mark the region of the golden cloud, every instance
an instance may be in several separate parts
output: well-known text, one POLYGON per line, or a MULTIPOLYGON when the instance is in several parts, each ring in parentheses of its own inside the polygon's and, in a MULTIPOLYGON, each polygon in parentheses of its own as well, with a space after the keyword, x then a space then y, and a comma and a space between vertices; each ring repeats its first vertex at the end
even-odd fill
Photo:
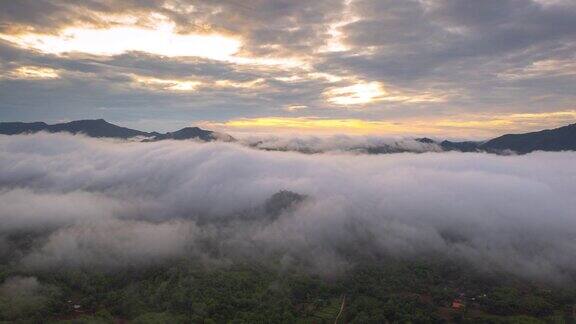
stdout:
POLYGON ((130 74, 130 76, 137 87, 168 91, 189 92, 197 91, 201 88, 228 89, 228 88, 237 89, 257 89, 265 86, 265 79, 261 78, 248 81, 214 80, 192 79, 172 79, 158 78, 146 76, 142 76, 134 74, 130 74))
POLYGON ((310 117, 276 117, 242 118, 219 123, 215 122, 204 122, 205 126, 233 132, 287 132, 324 133, 335 134, 339 133, 356 134, 401 135, 432 135, 458 137, 484 138, 515 131, 537 130, 556 127, 572 123, 576 120, 576 110, 570 110, 545 113, 519 113, 496 115, 469 115, 454 119, 437 119, 431 118, 425 122, 420 119, 397 120, 383 121, 385 120, 341 119, 310 117))
POLYGON ((34 80, 51 79, 55 79, 60 77, 59 72, 55 69, 45 67, 33 66, 22 66, 8 72, 7 75, 8 78, 17 79, 29 79, 34 80))
POLYGON ((399 88, 386 87, 380 82, 353 81, 352 85, 340 87, 333 87, 326 90, 323 94, 328 102, 336 105, 347 106, 367 104, 375 102, 392 102, 415 103, 427 103, 442 102, 446 100, 448 94, 442 93, 437 93, 429 91, 420 92, 397 89, 399 88))
POLYGON ((184 35, 174 33, 174 24, 162 23, 151 29, 135 26, 117 26, 109 28, 84 28, 72 27, 65 29, 58 35, 51 35, 32 33, 19 34, 15 35, 0 34, 0 38, 14 43, 23 48, 37 50, 44 53, 55 54, 60 54, 72 52, 78 52, 104 56, 116 55, 132 51, 139 51, 171 57, 180 56, 193 56, 223 60, 238 52, 241 45, 239 40, 220 35, 204 35, 200 34, 184 35))
POLYGON ((0 39, 11 42, 22 48, 49 54, 63 55, 69 53, 81 53, 102 56, 111 56, 136 51, 169 57, 198 57, 244 65, 255 65, 289 67, 306 67, 308 63, 296 58, 256 57, 239 56, 242 46, 242 40, 240 36, 227 33, 217 33, 212 31, 198 30, 184 34, 179 32, 175 23, 165 16, 158 14, 150 14, 146 16, 114 15, 110 18, 100 17, 102 24, 94 24, 69 26, 54 34, 46 34, 27 29, 19 30, 0 34, 0 39))

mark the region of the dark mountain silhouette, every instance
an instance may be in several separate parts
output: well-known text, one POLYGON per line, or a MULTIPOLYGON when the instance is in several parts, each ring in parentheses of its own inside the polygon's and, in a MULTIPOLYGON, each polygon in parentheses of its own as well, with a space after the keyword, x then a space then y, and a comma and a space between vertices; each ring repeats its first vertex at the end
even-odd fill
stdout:
MULTIPOLYGON (((83 134, 89 137, 126 139, 136 137, 146 137, 143 141, 150 142, 165 140, 185 140, 220 141, 232 142, 236 140, 230 135, 202 129, 197 127, 187 127, 174 132, 163 133, 153 132, 145 132, 119 126, 109 123, 102 119, 82 120, 50 125, 43 122, 0 122, 0 134, 7 135, 12 135, 34 133, 42 131, 53 133, 66 132, 73 134, 83 134)), ((483 142, 466 141, 458 142, 445 140, 440 142, 427 138, 415 138, 416 141, 425 144, 438 144, 443 151, 476 152, 487 152, 500 154, 510 152, 521 154, 529 153, 535 151, 560 151, 571 150, 576 151, 576 123, 563 127, 535 132, 520 134, 508 134, 483 142)), ((407 148, 389 146, 384 146, 365 148, 364 151, 369 154, 380 154, 408 152, 407 148)))
POLYGON ((535 151, 557 151, 576 150, 576 123, 570 125, 558 128, 522 134, 512 134, 504 135, 488 141, 478 146, 481 150, 494 153, 501 153, 507 151, 512 151, 521 154, 529 153, 535 151))
POLYGON ((285 211, 306 200, 307 196, 290 191, 286 190, 282 190, 274 194, 268 199, 266 201, 264 207, 266 214, 275 219, 281 214, 285 211))
POLYGON ((73 134, 83 134, 90 137, 105 138, 113 138, 126 139, 136 137, 147 137, 144 141, 177 140, 187 140, 192 139, 204 141, 213 141, 217 140, 228 141, 236 141, 233 137, 229 135, 206 130, 196 127, 187 127, 177 131, 162 134, 157 132, 145 132, 115 125, 108 122, 102 119, 94 120, 81 120, 64 123, 49 125, 43 122, 34 122, 30 123, 16 122, 4 122, 0 123, 0 134, 9 135, 26 134, 39 132, 43 131, 51 133, 65 132, 73 134))
POLYGON ((214 141, 218 140, 227 141, 234 141, 235 139, 229 135, 206 130, 196 127, 187 127, 174 132, 170 132, 163 134, 157 134, 151 138, 144 140, 150 142, 150 141, 171 140, 184 140, 193 139, 205 141, 214 141))
POLYGON ((425 138, 416 138, 415 141, 426 144, 432 144, 436 142, 432 139, 424 137, 425 138))
POLYGON ((83 120, 73 121, 68 123, 51 125, 49 127, 49 132, 68 132, 74 134, 80 133, 92 137, 124 138, 128 138, 138 136, 147 136, 148 133, 128 128, 122 127, 109 123, 102 119, 95 120, 83 120))
POLYGON ((14 135, 28 133, 32 133, 42 131, 46 131, 48 126, 46 123, 40 122, 25 123, 21 122, 4 122, 0 124, 0 134, 9 135, 14 135))
POLYGON ((63 132, 67 132, 73 134, 83 134, 91 137, 120 138, 124 139, 139 136, 149 136, 148 133, 119 126, 109 123, 102 119, 98 119, 94 120, 81 120, 64 123, 49 125, 42 122, 24 123, 18 122, 0 123, 0 134, 11 135, 33 133, 43 131, 52 133, 63 132))
POLYGON ((439 143, 439 144, 444 151, 450 151, 471 152, 475 152, 479 150, 479 146, 483 143, 482 142, 468 141, 459 142, 455 142, 447 140, 445 140, 439 143))
MULTIPOLYGON (((535 132, 520 134, 508 134, 484 142, 468 141, 459 142, 446 140, 438 142, 428 138, 415 138, 417 142, 428 144, 436 143, 445 151, 472 152, 486 152, 500 154, 511 153, 524 154, 536 151, 576 151, 576 123, 563 127, 535 132)), ((387 149, 382 149, 378 148, 367 151, 371 154, 396 153, 387 149)))

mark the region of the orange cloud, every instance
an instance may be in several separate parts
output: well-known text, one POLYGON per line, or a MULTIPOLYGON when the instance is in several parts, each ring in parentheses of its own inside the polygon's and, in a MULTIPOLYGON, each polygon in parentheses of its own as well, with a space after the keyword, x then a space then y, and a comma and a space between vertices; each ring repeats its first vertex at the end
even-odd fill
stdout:
POLYGON ((30 79, 34 80, 49 79, 55 79, 60 77, 59 72, 55 69, 45 67, 33 66, 22 66, 8 72, 7 77, 14 79, 30 79))
POLYGON ((489 115, 471 115, 455 119, 405 120, 389 121, 377 120, 320 118, 316 117, 299 117, 293 118, 281 117, 242 118, 220 123, 206 122, 204 126, 216 128, 232 132, 255 132, 322 133, 335 134, 339 133, 356 134, 401 135, 429 135, 457 137, 483 138, 516 131, 521 132, 556 127, 574 122, 576 118, 576 110, 569 110, 546 113, 524 113, 488 116, 489 115))

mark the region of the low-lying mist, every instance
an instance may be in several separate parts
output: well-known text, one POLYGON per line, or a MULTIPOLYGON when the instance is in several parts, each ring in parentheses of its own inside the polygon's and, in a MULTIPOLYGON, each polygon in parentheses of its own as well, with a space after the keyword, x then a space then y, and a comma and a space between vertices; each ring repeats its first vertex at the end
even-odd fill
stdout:
POLYGON ((275 151, 290 151, 306 153, 319 153, 342 152, 357 153, 361 154, 366 153, 388 153, 411 152, 415 153, 430 152, 440 152, 444 150, 438 143, 424 140, 418 140, 414 138, 367 136, 352 136, 342 135, 320 136, 284 136, 262 135, 260 136, 246 136, 239 139, 241 143, 250 147, 264 150, 275 151))
POLYGON ((156 264, 185 256, 209 265, 272 261, 281 267, 297 267, 320 274, 338 274, 353 266, 358 259, 391 257, 410 258, 434 255, 472 263, 482 270, 504 272, 534 279, 573 280, 576 268, 576 153, 535 153, 522 156, 501 156, 472 153, 436 153, 380 155, 326 154, 307 155, 295 153, 258 151, 237 144, 164 141, 151 143, 114 142, 62 134, 36 134, 0 137, 0 258, 30 271, 74 267, 112 268, 156 264))

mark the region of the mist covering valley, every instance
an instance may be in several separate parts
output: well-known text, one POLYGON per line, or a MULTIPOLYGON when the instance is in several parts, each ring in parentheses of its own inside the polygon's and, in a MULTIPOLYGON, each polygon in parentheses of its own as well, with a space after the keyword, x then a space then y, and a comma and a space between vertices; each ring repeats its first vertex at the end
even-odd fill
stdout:
POLYGON ((63 134, 35 134, 0 137, 0 204, 2 255, 24 269, 43 269, 69 267, 100 267, 104 269, 136 265, 144 266, 180 257, 192 257, 205 264, 224 265, 239 261, 264 262, 278 260, 281 267, 296 267, 327 276, 339 275, 361 257, 378 258, 385 255, 406 258, 435 254, 468 261, 487 271, 501 271, 544 281, 572 281, 576 268, 576 220, 573 213, 576 208, 576 170, 573 166, 576 152, 539 152, 523 156, 500 156, 477 153, 439 153, 380 155, 327 154, 309 155, 294 153, 257 151, 234 144, 181 142, 143 143, 114 142, 63 134), (11 245, 11 237, 32 232, 34 240, 24 248, 11 245), (275 198, 277 206, 266 208, 275 198))
POLYGON ((535 152, 523 155, 504 155, 442 151, 436 144, 417 140, 343 136, 242 138, 233 142, 211 142, 166 140, 149 142, 93 138, 78 134, 40 132, 35 134, 0 136, 0 273, 4 279, 0 287, 0 315, 7 319, 43 317, 114 321, 127 317, 143 323, 155 318, 161 322, 224 321, 237 317, 246 297, 254 301, 253 311, 242 316, 247 322, 277 316, 277 321, 300 318, 330 322, 341 307, 345 317, 357 322, 377 318, 410 320, 423 310, 426 321, 441 321, 460 316, 461 310, 442 311, 421 300, 430 293, 436 305, 446 305, 459 295, 486 296, 482 302, 467 296, 472 308, 478 307, 494 314, 552 315, 556 308, 571 302, 571 297, 562 297, 550 305, 547 289, 573 291, 576 277, 576 199, 576 152, 535 152), (381 314, 362 311, 369 299, 379 295, 390 309, 381 314), (391 154, 371 154, 362 148, 382 146, 408 148, 410 152, 391 154), (254 288, 232 289, 248 278, 254 288), (215 295, 221 284, 232 285, 215 295), (416 291, 415 298, 398 291, 416 291), (217 300, 208 304, 206 293, 217 300), (340 298, 348 295, 350 307, 340 298), (220 308, 233 301, 232 309, 220 308), (308 302, 309 312, 299 308, 308 302))
POLYGON ((263 135, 250 135, 239 138, 239 143, 256 149, 272 151, 296 152, 309 154, 328 153, 374 154, 408 153, 439 152, 445 151, 440 143, 428 138, 394 137, 372 136, 355 136, 343 135, 315 136, 311 135, 307 136, 287 135, 282 136, 261 134, 263 135))

